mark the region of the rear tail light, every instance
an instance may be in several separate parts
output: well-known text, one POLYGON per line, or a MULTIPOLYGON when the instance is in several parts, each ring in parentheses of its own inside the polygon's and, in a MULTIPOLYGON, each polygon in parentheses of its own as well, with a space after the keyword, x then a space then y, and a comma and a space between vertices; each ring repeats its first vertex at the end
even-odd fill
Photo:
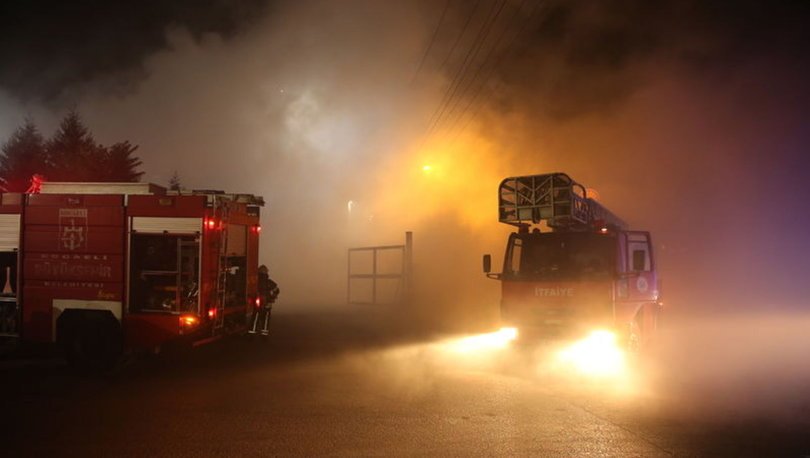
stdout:
POLYGON ((256 308, 257 308, 261 306, 261 299, 260 297, 256 297, 254 303, 256 308))
POLYGON ((181 335, 192 330, 197 327, 200 323, 200 319, 195 315, 180 315, 179 320, 179 328, 181 335))

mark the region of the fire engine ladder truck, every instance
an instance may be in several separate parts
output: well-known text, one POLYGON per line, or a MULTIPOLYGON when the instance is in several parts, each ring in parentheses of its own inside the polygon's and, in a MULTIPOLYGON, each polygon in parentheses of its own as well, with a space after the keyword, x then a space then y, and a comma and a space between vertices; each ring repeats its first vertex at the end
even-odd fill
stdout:
POLYGON ((220 235, 220 242, 219 253, 217 263, 217 299, 215 307, 215 314, 213 327, 215 331, 221 330, 224 325, 225 311, 227 292, 227 282, 229 270, 227 253, 228 245, 228 233, 227 226, 228 206, 221 198, 214 196, 215 208, 214 215, 219 209, 220 235))
POLYGON ((525 228, 543 221, 553 230, 592 230, 596 226, 606 227, 611 226, 615 229, 626 229, 626 223, 593 199, 588 197, 586 188, 563 173, 546 174, 505 178, 499 186, 499 222, 525 228))

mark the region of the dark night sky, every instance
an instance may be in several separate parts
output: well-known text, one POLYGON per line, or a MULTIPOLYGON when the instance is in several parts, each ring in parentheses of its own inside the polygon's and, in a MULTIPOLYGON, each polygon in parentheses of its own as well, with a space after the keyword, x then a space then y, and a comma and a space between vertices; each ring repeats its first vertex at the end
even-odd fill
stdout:
POLYGON ((122 84, 142 76, 140 66, 144 58, 166 46, 166 27, 184 26, 197 38, 207 33, 215 33, 228 37, 250 24, 252 19, 269 8, 265 0, 165 0, 125 1, 82 0, 71 2, 36 0, 8 0, 0 5, 0 60, 4 64, 0 68, 0 84, 18 97, 51 100, 70 85, 110 75, 119 75, 122 84))
MULTIPOLYGON (((402 162, 380 158, 400 155, 419 139, 446 86, 452 82, 488 15, 499 14, 487 42, 495 51, 482 72, 490 78, 475 78, 477 63, 469 67, 457 96, 458 112, 469 102, 473 130, 487 147, 466 156, 484 163, 477 186, 490 186, 500 175, 562 170, 599 189, 609 205, 633 223, 654 231, 664 261, 667 289, 683 304, 703 296, 714 300, 806 304, 810 243, 805 228, 810 226, 810 161, 806 158, 810 139, 810 1, 555 1, 513 0, 451 1, 440 27, 435 29, 445 5, 442 0, 321 2, 203 0, 123 2, 3 1, 0 14, 0 101, 7 100, 5 133, 27 114, 51 118, 76 105, 98 133, 139 143, 149 180, 168 180, 168 171, 193 161, 196 166, 180 174, 204 187, 250 185, 269 196, 280 232, 301 237, 297 229, 310 223, 282 198, 315 171, 323 172, 315 206, 332 194, 341 210, 371 176, 402 162), (416 79, 413 74, 436 29, 436 38, 416 79), (245 160, 228 162, 223 151, 233 151, 245 160), (470 28, 454 46, 469 17, 470 28)), ((502 239, 470 235, 457 250, 470 255, 461 282, 477 274, 479 252, 502 250, 502 239)), ((294 251, 271 237, 269 253, 281 265, 293 262, 294 251)), ((475 227, 479 234, 492 230, 493 222, 475 227)), ((489 51, 486 45, 476 57, 482 62, 489 51)), ((314 227, 311 239, 322 239, 314 227)))
MULTIPOLYGON (((677 71, 691 72, 705 78, 722 79, 752 60, 764 57, 784 63, 786 71, 810 69, 810 32, 807 27, 810 16, 810 3, 802 1, 791 2, 741 1, 660 1, 626 0, 607 2, 588 0, 551 2, 536 15, 536 25, 524 41, 524 48, 504 69, 501 78, 519 94, 532 93, 554 116, 573 116, 619 101, 645 81, 633 71, 647 63, 678 65, 677 71)), ((507 100, 517 94, 507 94, 507 100)))
MULTIPOLYGON (((512 24, 517 29, 528 19, 528 30, 512 46, 519 51, 508 57, 499 78, 520 93, 541 78, 545 84, 535 93, 553 115, 571 116, 619 99, 639 83, 626 69, 650 59, 673 59, 698 72, 728 72, 752 58, 767 56, 793 61, 797 68, 808 69, 810 4, 805 1, 666 1, 624 0, 609 2, 578 0, 572 1, 510 2, 523 10, 512 24), (549 65, 553 65, 553 75, 548 76, 549 65)), ((165 30, 169 27, 184 27, 198 39, 205 34, 217 34, 227 38, 251 26, 259 15, 274 14, 276 3, 268 0, 194 0, 119 2, 88 0, 74 2, 9 0, 0 7, 0 85, 18 97, 51 100, 68 86, 111 75, 118 75, 123 84, 131 78, 138 79, 143 59, 167 46, 165 30)), ((458 26, 476 3, 451 1, 450 12, 458 26)), ((420 2, 426 11, 431 11, 432 3, 420 2)), ((511 104, 508 93, 503 104, 511 104)))

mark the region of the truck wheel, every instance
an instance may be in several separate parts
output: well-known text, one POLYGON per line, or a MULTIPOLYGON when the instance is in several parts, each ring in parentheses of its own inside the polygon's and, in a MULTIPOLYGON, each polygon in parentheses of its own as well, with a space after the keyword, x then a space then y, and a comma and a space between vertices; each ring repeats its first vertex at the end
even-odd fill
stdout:
POLYGON ((109 370, 119 361, 123 350, 123 337, 119 323, 111 315, 100 313, 86 313, 80 320, 76 320, 72 329, 66 330, 66 334, 64 341, 67 359, 70 365, 82 370, 98 371, 109 370))

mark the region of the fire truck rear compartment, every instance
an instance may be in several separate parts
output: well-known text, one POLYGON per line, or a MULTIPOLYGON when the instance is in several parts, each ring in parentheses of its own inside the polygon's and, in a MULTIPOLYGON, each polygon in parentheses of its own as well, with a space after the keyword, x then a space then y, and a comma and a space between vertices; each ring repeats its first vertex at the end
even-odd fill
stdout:
POLYGON ((131 313, 152 312, 199 313, 199 236, 164 234, 136 234, 131 235, 130 280, 129 309, 131 313))
POLYGON ((205 342, 243 330, 256 295, 261 197, 245 194, 229 194, 219 191, 193 191, 172 193, 155 185, 140 183, 44 183, 40 194, 0 194, 0 332, 24 343, 56 343, 64 349, 69 359, 78 365, 103 367, 124 351, 152 350, 169 345, 205 342))

